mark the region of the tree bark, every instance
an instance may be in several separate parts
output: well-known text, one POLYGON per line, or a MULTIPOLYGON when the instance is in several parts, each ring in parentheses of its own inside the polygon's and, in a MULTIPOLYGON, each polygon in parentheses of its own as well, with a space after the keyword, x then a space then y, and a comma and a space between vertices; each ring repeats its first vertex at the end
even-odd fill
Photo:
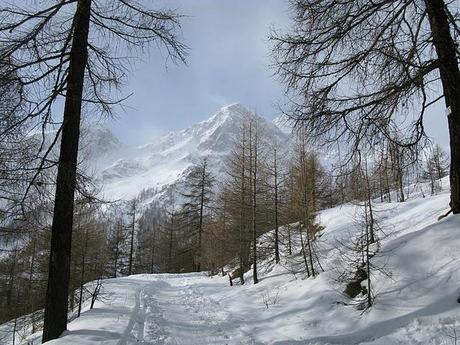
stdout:
POLYGON ((156 234, 155 228, 155 224, 152 229, 152 236, 151 251, 151 255, 150 272, 151 274, 155 273, 155 266, 154 262, 155 256, 155 232, 156 234))
POLYGON ((172 271, 172 256, 173 240, 174 222, 174 216, 175 218, 174 210, 171 214, 171 223, 170 225, 171 227, 169 231, 169 240, 168 259, 168 265, 167 263, 168 269, 168 273, 171 273, 172 271))
MULTIPOLYGON (((257 260, 257 221, 256 217, 257 213, 257 169, 258 159, 257 155, 258 145, 258 133, 254 133, 254 145, 253 149, 254 155, 253 164, 254 162, 253 169, 253 177, 252 175, 253 183, 253 189, 252 194, 253 199, 252 204, 252 222, 253 244, 253 283, 256 284, 258 283, 257 260)), ((252 145, 250 142, 250 147, 252 145)))
POLYGON ((203 227, 204 205, 205 190, 206 170, 207 164, 208 163, 204 162, 202 168, 202 172, 200 202, 199 229, 198 260, 197 266, 196 268, 197 272, 201 272, 202 250, 202 239, 203 227))
POLYGON ((275 262, 278 263, 280 262, 279 245, 279 231, 278 210, 278 179, 277 158, 277 152, 275 148, 274 153, 274 188, 275 196, 274 194, 275 220, 275 262))
POLYGON ((80 317, 81 313, 82 306, 83 300, 83 295, 85 279, 86 258, 86 254, 88 245, 88 236, 89 238, 88 229, 88 225, 86 225, 85 232, 85 240, 84 247, 81 259, 81 269, 80 282, 79 301, 77 317, 80 317))
POLYGON ((239 273, 241 286, 245 283, 244 276, 245 267, 244 256, 244 242, 246 241, 245 234, 245 225, 246 219, 245 214, 245 198, 246 194, 245 175, 245 164, 246 160, 245 153, 245 148, 246 142, 245 138, 246 132, 246 128, 243 126, 242 150, 241 171, 241 198, 240 203, 241 211, 241 215, 239 231, 239 265, 240 269, 239 273))
POLYGON ((118 265, 119 255, 120 247, 119 249, 120 243, 120 237, 121 225, 119 220, 116 225, 116 246, 115 250, 114 267, 114 276, 116 279, 117 275, 118 265))
POLYGON ((132 274, 133 263, 134 245, 135 226, 136 210, 136 201, 134 198, 132 206, 133 207, 132 212, 132 223, 130 239, 130 247, 129 258, 128 275, 132 274))
POLYGON ((450 137, 451 164, 450 169, 451 200, 450 205, 453 213, 456 214, 460 213, 460 72, 456 55, 456 46, 450 31, 450 27, 446 10, 446 3, 442 0, 425 0, 426 8, 428 14, 434 46, 438 57, 439 67, 439 71, 443 88, 445 104, 450 113, 448 116, 448 121, 450 137))
POLYGON ((79 0, 74 18, 73 39, 70 57, 66 97, 63 118, 62 131, 54 207, 49 265, 48 285, 46 295, 44 323, 42 342, 45 342, 59 337, 66 328, 67 323, 68 295, 70 275, 70 261, 75 188, 81 113, 84 78, 88 55, 87 49, 90 20, 91 0, 79 0))

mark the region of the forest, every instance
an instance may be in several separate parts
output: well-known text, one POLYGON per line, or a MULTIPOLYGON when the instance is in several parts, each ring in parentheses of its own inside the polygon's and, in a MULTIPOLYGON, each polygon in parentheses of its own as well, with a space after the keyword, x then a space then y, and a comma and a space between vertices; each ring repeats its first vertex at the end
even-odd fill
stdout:
POLYGON ((231 288, 259 284, 267 263, 295 267, 295 274, 313 280, 324 273, 326 256, 322 239, 327 227, 320 216, 323 211, 344 205, 354 205, 359 211, 353 217, 358 232, 351 242, 334 244, 346 267, 334 274, 343 292, 360 312, 371 310, 378 299, 373 280, 374 272, 391 275, 376 259, 385 254, 382 242, 391 237, 391 230, 380 221, 379 205, 402 205, 413 197, 434 198, 448 188, 450 201, 435 222, 458 217, 460 209, 460 78, 459 64, 460 8, 456 1, 436 0, 413 1, 290 0, 290 26, 284 31, 275 27, 267 31, 273 73, 283 86, 284 97, 278 110, 284 125, 290 128, 283 141, 272 135, 273 129, 258 111, 250 111, 237 118, 225 155, 216 158, 207 147, 192 159, 173 183, 141 188, 133 198, 111 200, 103 195, 104 188, 91 167, 84 138, 87 132, 83 124, 98 118, 112 118, 128 97, 123 89, 132 68, 147 50, 157 50, 176 67, 186 64, 190 48, 180 35, 184 16, 173 9, 155 9, 139 0, 63 0, 33 2, 8 1, 0 5, 0 324, 12 324, 13 344, 21 343, 20 337, 43 331, 42 342, 58 338, 71 322, 106 298, 102 292, 109 279, 145 274, 204 272, 207 277, 221 276, 231 288), (426 133, 425 121, 435 105, 440 103, 446 110, 450 146, 444 147, 426 133))

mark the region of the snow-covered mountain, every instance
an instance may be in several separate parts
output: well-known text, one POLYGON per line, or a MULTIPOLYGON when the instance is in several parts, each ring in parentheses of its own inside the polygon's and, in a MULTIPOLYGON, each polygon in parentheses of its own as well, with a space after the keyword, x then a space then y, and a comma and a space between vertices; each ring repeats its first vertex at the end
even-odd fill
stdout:
POLYGON ((277 127, 283 132, 287 134, 288 134, 292 133, 294 124, 292 120, 290 120, 288 116, 283 114, 273 119, 272 123, 277 127))
MULTIPOLYGON (((129 147, 123 144, 106 128, 101 127, 91 128, 87 136, 88 150, 98 180, 103 186, 104 197, 111 199, 130 199, 137 196, 141 191, 150 189, 160 191, 180 181, 184 176, 189 168, 201 158, 208 157, 210 167, 217 176, 224 171, 224 160, 229 153, 236 138, 243 118, 252 113, 241 104, 232 104, 222 108, 209 118, 186 129, 169 133, 141 146, 135 147, 129 147)), ((260 117, 269 138, 281 143, 289 140, 289 136, 274 124, 260 117)))

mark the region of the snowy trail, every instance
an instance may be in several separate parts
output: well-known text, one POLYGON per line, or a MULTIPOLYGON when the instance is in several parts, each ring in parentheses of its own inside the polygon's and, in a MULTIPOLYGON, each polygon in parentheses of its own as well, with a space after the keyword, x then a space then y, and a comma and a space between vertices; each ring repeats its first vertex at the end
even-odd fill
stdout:
MULTIPOLYGON (((236 319, 226 311, 224 307, 217 301, 207 296, 203 288, 204 284, 199 285, 199 275, 162 275, 162 280, 150 284, 141 292, 141 303, 144 307, 143 311, 145 316, 143 327, 144 332, 142 338, 136 339, 143 344, 175 344, 179 345, 210 344, 252 344, 256 343, 236 327, 236 319)), ((213 291, 223 282, 216 282, 216 285, 207 283, 208 289, 213 291)))
POLYGON ((203 274, 160 274, 158 275, 140 275, 107 281, 105 287, 108 292, 104 302, 98 302, 98 307, 85 313, 78 319, 71 323, 65 337, 51 342, 53 344, 91 344, 130 345, 134 344, 147 345, 154 345, 243 344, 261 344, 256 342, 246 333, 240 329, 239 323, 245 321, 230 314, 219 301, 209 296, 226 286, 225 280, 210 279, 203 274))
MULTIPOLYGON (((270 258, 259 264, 259 284, 253 285, 251 272, 245 273, 246 284, 229 287, 228 277, 209 277, 202 273, 137 275, 104 281, 102 293, 93 310, 85 310, 80 317, 71 322, 62 338, 48 343, 56 345, 224 345, 258 345, 262 344, 281 345, 403 345, 449 345, 460 330, 460 257, 459 244, 460 216, 451 216, 441 221, 435 221, 438 215, 444 213, 448 200, 448 193, 430 197, 415 196, 404 203, 375 204, 380 225, 387 235, 382 238, 380 254, 373 258, 373 264, 385 268, 385 272, 375 270, 372 275, 375 297, 372 309, 364 313, 354 307, 353 302, 342 294, 344 284, 336 280, 343 258, 336 247, 338 242, 347 243, 357 231, 352 221, 357 207, 351 204, 323 211, 320 218, 326 228, 321 240, 322 261, 326 271, 313 279, 291 270, 291 266, 301 254, 298 248, 291 257, 282 256, 282 263, 276 266, 270 258)), ((40 333, 31 336, 34 345, 39 345, 40 333)))

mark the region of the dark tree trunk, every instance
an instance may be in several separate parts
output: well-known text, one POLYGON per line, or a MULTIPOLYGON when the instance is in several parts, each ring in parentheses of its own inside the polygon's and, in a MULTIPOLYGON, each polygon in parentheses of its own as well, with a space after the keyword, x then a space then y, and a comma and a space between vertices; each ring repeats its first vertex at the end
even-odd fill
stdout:
POLYGON ((304 241, 302 231, 302 224, 299 223, 299 234, 301 242, 301 250, 303 258, 307 273, 307 276, 310 277, 310 270, 308 264, 304 241))
MULTIPOLYGON (((309 228, 310 216, 308 200, 308 194, 307 196, 308 190, 307 180, 308 172, 306 171, 307 167, 305 162, 303 165, 304 173, 304 184, 303 189, 304 187, 303 195, 304 221, 304 225, 306 237, 306 242, 308 250, 311 272, 312 276, 315 277, 315 272, 313 262, 312 250, 310 241, 309 228)), ((306 261, 305 245, 302 243, 304 254, 304 260, 306 261)), ((308 269, 308 264, 309 263, 305 262, 306 264, 308 276, 310 276, 310 273, 308 269)), ((302 237, 301 240, 303 242, 302 237)))
POLYGON ((370 243, 375 243, 374 219, 372 205, 372 196, 369 178, 367 166, 367 159, 366 161, 365 172, 367 201, 369 208, 369 239, 370 243))
POLYGON ((202 250, 202 239, 203 227, 204 205, 205 191, 206 169, 207 166, 205 162, 202 168, 203 168, 202 173, 200 201, 199 231, 198 256, 198 262, 196 268, 197 272, 201 272, 202 250))
POLYGON ((63 119, 61 143, 57 177, 50 250, 48 285, 46 295, 44 323, 42 341, 45 342, 59 337, 66 328, 67 322, 68 298, 70 274, 70 264, 72 231, 77 162, 81 112, 84 77, 88 54, 87 50, 90 16, 91 0, 79 0, 74 18, 73 39, 70 58, 67 87, 63 119))
POLYGON ((275 196, 274 194, 275 222, 275 262, 278 263, 280 262, 279 245, 279 230, 278 209, 279 205, 278 204, 278 179, 277 158, 277 152, 275 148, 274 153, 274 188, 275 196))
POLYGON ((11 310, 10 308, 13 302, 13 291, 15 287, 15 276, 16 272, 17 256, 17 249, 15 249, 13 255, 13 261, 10 267, 7 287, 6 294, 6 304, 9 310, 11 310))
POLYGON ((451 164, 450 169, 451 199, 450 206, 454 214, 460 213, 460 72, 456 55, 456 45, 452 38, 444 1, 442 0, 425 0, 426 7, 430 23, 433 41, 437 54, 439 62, 439 71, 443 87, 445 103, 450 112, 448 119, 450 138, 451 164))
POLYGON ((306 236, 307 244, 309 255, 309 260, 311 268, 311 273, 314 278, 316 275, 315 268, 314 270, 313 253, 312 246, 308 228, 306 228, 306 236))
POLYGON ((132 273, 133 264, 134 244, 135 227, 136 207, 136 202, 134 199, 133 204, 133 208, 131 233, 130 240, 130 247, 129 258, 128 275, 131 275, 132 273))
POLYGON ((86 259, 86 255, 88 244, 88 226, 86 226, 85 231, 85 241, 83 253, 81 259, 81 268, 80 283, 79 300, 77 317, 80 317, 81 313, 82 306, 83 300, 83 295, 85 279, 86 259))
POLYGON ((37 236, 33 235, 32 240, 32 249, 30 266, 29 271, 27 294, 28 302, 28 306, 31 313, 30 315, 31 319, 32 333, 36 333, 35 316, 35 304, 33 286, 34 275, 35 271, 34 271, 36 255, 36 237, 37 236))
POLYGON ((117 277, 118 263, 119 258, 119 254, 120 248, 119 250, 120 242, 120 236, 121 226, 120 222, 117 222, 116 228, 117 226, 116 239, 116 244, 114 262, 114 275, 115 279, 117 277))
POLYGON ((245 283, 244 276, 245 269, 244 252, 244 243, 246 242, 245 233, 245 223, 246 219, 245 214, 246 216, 245 209, 245 195, 246 191, 245 180, 245 164, 246 160, 245 153, 245 129, 243 129, 242 148, 242 154, 241 177, 241 206, 240 204, 241 210, 241 215, 239 231, 239 266, 240 268, 239 273, 241 286, 245 283))
POLYGON ((171 227, 169 231, 169 240, 168 259, 168 265, 167 263, 168 269, 168 273, 171 273, 172 271, 172 256, 173 242, 173 238, 174 220, 174 213, 172 213, 171 216, 171 223, 170 225, 171 227))
POLYGON ((292 249, 291 236, 291 228, 289 224, 287 225, 288 239, 288 253, 291 257, 292 253, 292 249))
POLYGON ((154 262, 155 256, 155 236, 156 230, 155 232, 155 227, 153 227, 152 234, 151 252, 150 272, 151 274, 155 273, 155 266, 154 262))
POLYGON ((252 148, 252 122, 250 126, 250 175, 252 178, 252 221, 253 259, 253 283, 256 284, 258 283, 257 260, 257 221, 256 217, 257 207, 257 163, 257 152, 258 148, 257 137, 257 133, 254 134, 254 145, 252 148), (254 153, 254 156, 251 154, 254 153))

